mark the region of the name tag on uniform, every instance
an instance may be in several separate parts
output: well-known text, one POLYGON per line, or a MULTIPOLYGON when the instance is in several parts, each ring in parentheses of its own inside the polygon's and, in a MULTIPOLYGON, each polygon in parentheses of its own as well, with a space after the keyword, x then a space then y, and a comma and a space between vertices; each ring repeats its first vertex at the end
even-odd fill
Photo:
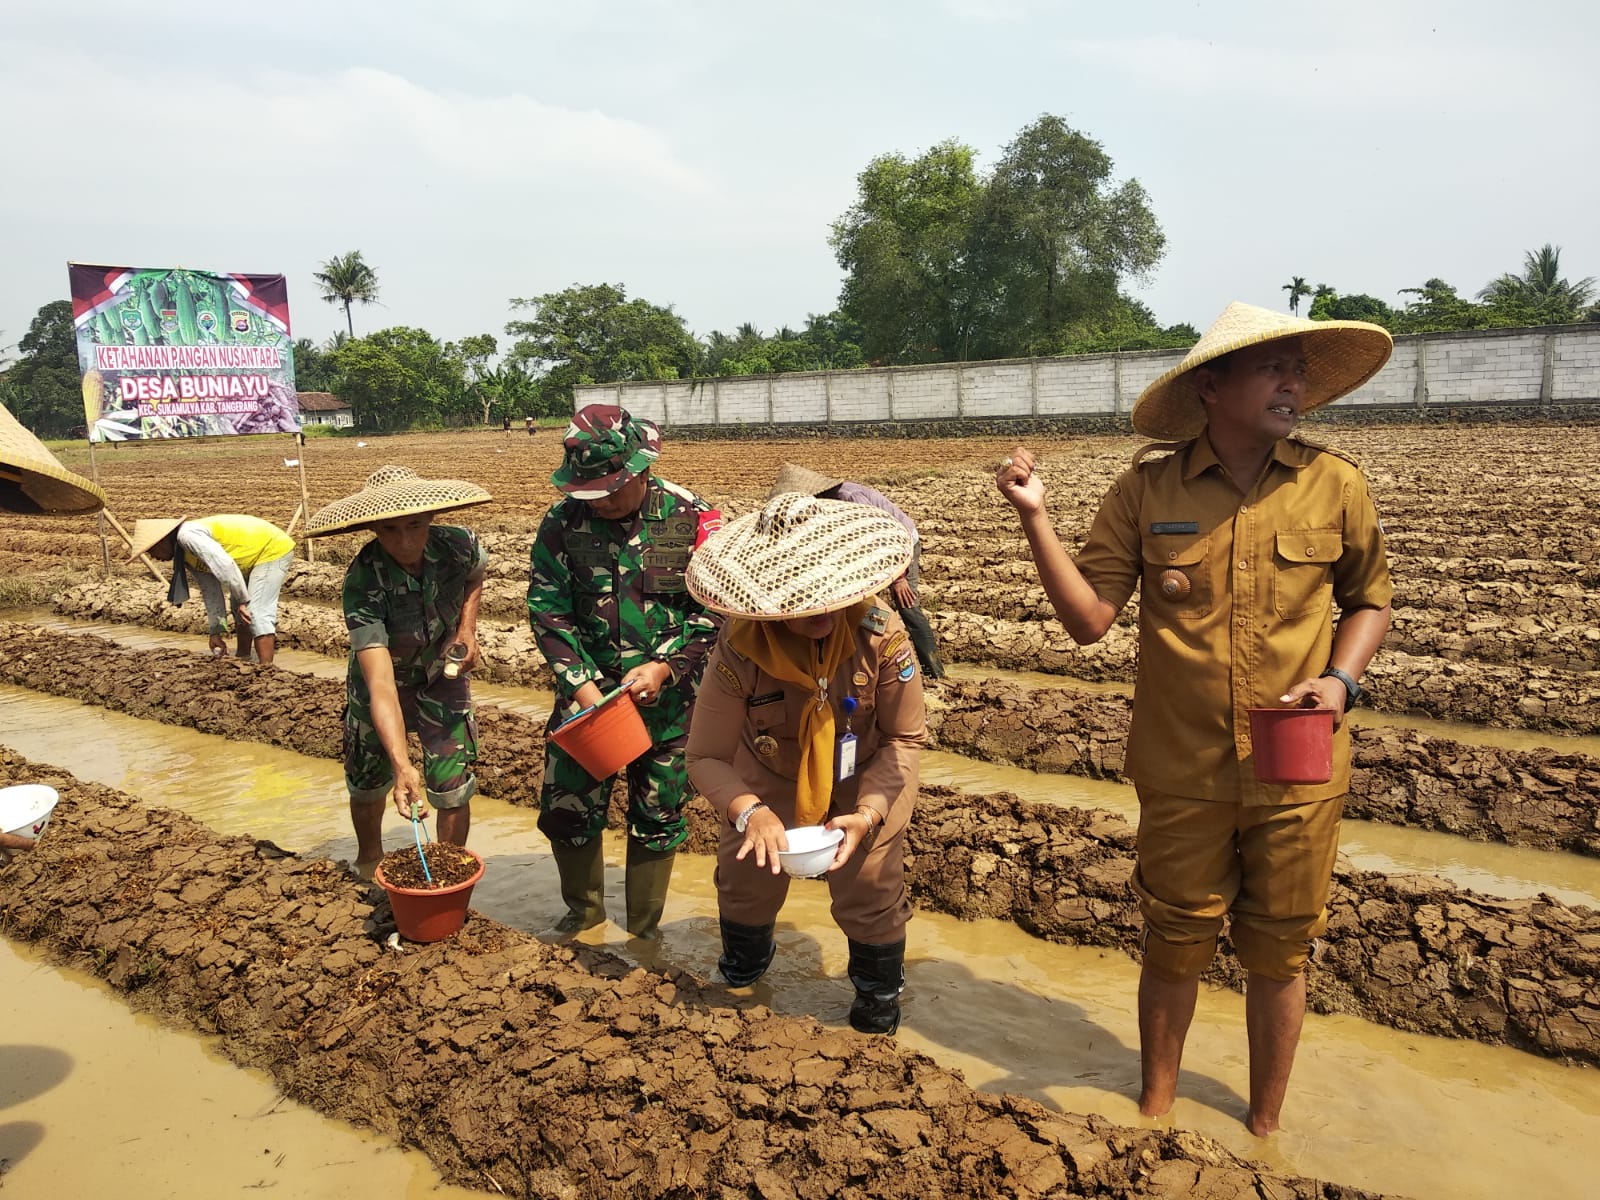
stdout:
POLYGON ((842 782, 853 777, 856 771, 858 737, 852 733, 847 733, 838 738, 836 745, 835 782, 842 782))
POLYGON ((1197 534, 1199 530, 1198 521, 1159 521, 1151 523, 1149 532, 1154 535, 1173 534, 1197 534))

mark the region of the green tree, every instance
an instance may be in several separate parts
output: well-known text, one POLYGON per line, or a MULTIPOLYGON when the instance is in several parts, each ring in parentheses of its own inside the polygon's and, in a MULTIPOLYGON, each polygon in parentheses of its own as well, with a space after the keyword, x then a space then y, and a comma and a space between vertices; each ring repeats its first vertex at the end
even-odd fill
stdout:
POLYGON ((1289 292, 1288 306, 1292 315, 1297 315, 1300 299, 1305 296, 1314 295, 1314 289, 1307 284, 1304 277, 1292 276, 1289 284, 1283 285, 1282 289, 1289 292))
POLYGON ((573 389, 577 384, 687 377, 693 375, 703 355, 700 347, 673 309, 638 299, 629 301, 621 284, 577 285, 560 292, 510 301, 513 309, 530 311, 528 319, 509 321, 504 332, 516 339, 506 357, 509 365, 533 369, 538 376, 542 408, 547 414, 572 412, 573 389))
POLYGON ((1126 276, 1143 276, 1159 261, 1166 243, 1138 181, 1111 184, 1112 162, 1100 144, 1047 114, 1019 132, 987 179, 978 177, 972 148, 947 140, 913 160, 894 153, 874 159, 858 178, 858 201, 834 224, 830 243, 846 276, 839 309, 863 328, 863 352, 870 361, 901 363, 1058 352, 1082 322, 1113 313, 1120 301, 1118 283, 1126 276))
POLYGON ((1045 114, 1023 129, 1005 149, 987 183, 969 262, 994 304, 986 329, 980 324, 973 348, 986 357, 1059 352, 1084 321, 1117 320, 1124 307, 1117 287, 1124 278, 1145 278, 1164 255, 1165 238, 1136 179, 1113 185, 1113 161, 1099 142, 1069 127, 1061 118, 1045 114))
POLYGON ((481 407, 483 424, 489 423, 494 402, 493 394, 481 385, 488 370, 488 361, 497 352, 497 339, 491 334, 485 334, 466 336, 456 347, 468 375, 468 389, 481 407))
POLYGON ((294 341, 292 349, 296 390, 308 392, 337 392, 337 372, 332 358, 333 340, 320 347, 309 338, 299 338, 294 341))
POLYGON ((1395 317, 1394 310, 1383 301, 1370 295, 1358 294, 1342 296, 1330 288, 1326 293, 1315 296, 1308 314, 1311 320, 1359 320, 1390 327, 1395 317))
POLYGON ((354 337, 351 311, 353 303, 371 304, 377 302, 379 291, 377 276, 372 267, 365 263, 359 250, 334 257, 323 263, 321 271, 314 273, 314 277, 322 288, 322 299, 331 304, 342 304, 346 313, 348 336, 354 337))
POLYGON ((982 204, 983 186, 975 171, 973 149, 947 140, 913 160, 894 154, 876 157, 858 177, 858 201, 833 225, 830 243, 846 275, 839 307, 864 330, 863 350, 870 361, 902 363, 958 359, 967 353, 974 329, 989 305, 969 260, 974 228, 982 204))
POLYGON ((1561 275, 1560 261, 1561 247, 1547 243, 1538 250, 1526 252, 1521 275, 1503 274, 1478 291, 1478 299, 1502 308, 1521 307, 1544 319, 1535 323, 1565 323, 1577 320, 1595 297, 1596 278, 1592 276, 1571 282, 1561 275))
POLYGON ((41 306, 18 345, 20 357, 5 375, 14 416, 41 437, 63 437, 84 424, 82 386, 70 301, 60 300, 41 306))
POLYGON ((463 363, 455 348, 442 344, 423 329, 395 327, 345 341, 330 354, 340 377, 339 396, 351 404, 357 429, 391 431, 438 423, 447 415, 459 412, 473 402, 467 391, 463 363))

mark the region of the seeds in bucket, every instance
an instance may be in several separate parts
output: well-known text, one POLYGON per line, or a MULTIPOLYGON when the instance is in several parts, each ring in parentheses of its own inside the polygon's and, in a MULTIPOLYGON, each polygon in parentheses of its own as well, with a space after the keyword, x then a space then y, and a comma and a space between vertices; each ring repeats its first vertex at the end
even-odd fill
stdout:
POLYGON ((442 842, 430 842, 425 847, 430 881, 424 872, 417 848, 413 846, 391 851, 380 862, 384 877, 391 885, 413 889, 442 889, 463 883, 478 870, 477 860, 458 846, 442 842))

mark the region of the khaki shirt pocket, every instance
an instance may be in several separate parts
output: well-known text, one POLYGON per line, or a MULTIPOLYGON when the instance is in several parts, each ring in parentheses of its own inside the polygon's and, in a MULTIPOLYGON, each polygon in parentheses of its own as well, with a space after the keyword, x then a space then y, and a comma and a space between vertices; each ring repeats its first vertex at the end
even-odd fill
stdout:
POLYGON ((1214 566, 1209 559, 1209 536, 1194 534, 1169 535, 1147 535, 1142 544, 1144 570, 1140 604, 1165 617, 1180 619, 1197 619, 1209 615, 1215 604, 1214 566))
POLYGON ((781 777, 796 779, 798 772, 798 745, 797 738, 798 722, 790 713, 790 698, 786 695, 781 698, 749 706, 747 710, 747 723, 751 736, 751 747, 762 766, 781 777))
POLYGON ((1337 529, 1281 530, 1277 532, 1273 569, 1273 595, 1276 614, 1283 619, 1295 619, 1330 612, 1333 590, 1333 567, 1343 552, 1342 531, 1337 529))

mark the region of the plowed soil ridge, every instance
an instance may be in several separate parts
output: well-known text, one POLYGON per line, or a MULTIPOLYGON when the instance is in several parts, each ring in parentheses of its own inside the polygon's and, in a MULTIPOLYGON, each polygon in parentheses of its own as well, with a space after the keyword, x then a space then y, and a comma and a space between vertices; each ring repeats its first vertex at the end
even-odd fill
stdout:
MULTIPOLYGON (((1324 965, 1310 976, 1312 1004, 1319 1011, 1341 1011, 1400 1028, 1512 1045, 1548 1055, 1600 1062, 1600 913, 1550 900, 1499 900, 1479 897, 1428 877, 1341 872, 1336 881, 1324 965)), ((1004 918, 1048 940, 1137 950, 1140 922, 1127 883, 1132 864, 1132 831, 1116 814, 1023 802, 1009 795, 977 796, 942 788, 925 788, 910 829, 907 872, 916 905, 964 918, 1004 918)), ((269 742, 318 757, 337 758, 342 684, 171 651, 128 651, 99 639, 0 625, 0 680, 223 736, 269 742)), ((479 780, 484 793, 516 804, 536 805, 542 772, 541 726, 520 716, 481 706, 479 780)), ((698 798, 689 806, 692 851, 713 852, 720 827, 709 805, 698 798)), ((1244 981, 1232 954, 1223 953, 1212 967, 1212 979, 1239 989, 1244 981)), ((624 824, 614 792, 612 824, 624 824)))
POLYGON ((234 1062, 270 1072, 286 1095, 424 1150, 450 1181, 524 1197, 716 1197, 827 1198, 1261 1196, 1357 1200, 1372 1193, 1260 1171, 1197 1134, 1121 1128, 1101 1119, 1054 1112, 1029 1099, 975 1092, 957 1075, 885 1038, 871 1039, 738 1002, 684 972, 635 970, 598 950, 547 945, 478 915, 452 940, 393 955, 381 947, 393 924, 381 895, 326 860, 304 861, 266 842, 217 836, 187 818, 0 751, 0 782, 47 780, 63 794, 49 838, 0 874, 0 929, 102 976, 137 1008, 218 1037, 234 1062))
MULTIPOLYGON (((1511 666, 1420 656, 1385 649, 1373 661, 1362 679, 1379 711, 1419 713, 1445 720, 1497 726, 1586 733, 1600 732, 1600 672, 1574 672, 1532 665, 1511 666)), ((1137 630, 1123 624, 1115 625, 1100 642, 1080 648, 1057 622, 1003 620, 943 611, 931 617, 942 646, 951 647, 951 661, 989 663, 1004 669, 1059 674, 1089 681, 1133 683, 1137 658, 1137 630)))

